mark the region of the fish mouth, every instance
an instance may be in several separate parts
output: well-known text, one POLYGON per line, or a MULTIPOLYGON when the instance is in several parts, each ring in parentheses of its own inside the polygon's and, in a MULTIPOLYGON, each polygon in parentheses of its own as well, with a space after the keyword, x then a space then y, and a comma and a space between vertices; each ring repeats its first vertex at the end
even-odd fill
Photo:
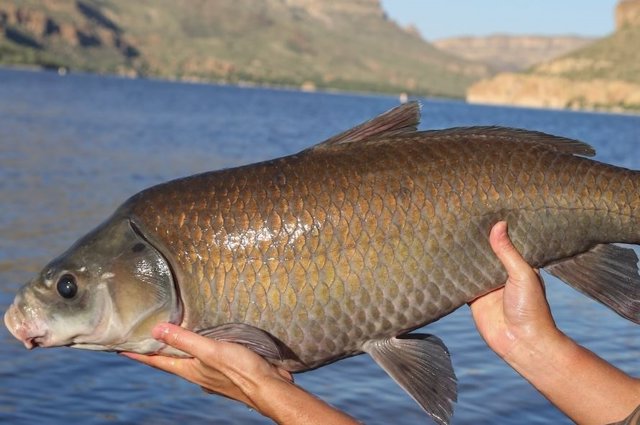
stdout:
POLYGON ((30 350, 37 347, 45 345, 44 344, 44 339, 46 338, 46 334, 44 335, 33 337, 27 337, 23 342, 26 348, 30 350))
POLYGON ((48 333, 43 327, 26 320, 25 316, 17 306, 13 303, 5 313, 4 318, 5 325, 9 331, 13 336, 24 344, 25 348, 30 350, 40 346, 46 346, 46 342, 48 333))

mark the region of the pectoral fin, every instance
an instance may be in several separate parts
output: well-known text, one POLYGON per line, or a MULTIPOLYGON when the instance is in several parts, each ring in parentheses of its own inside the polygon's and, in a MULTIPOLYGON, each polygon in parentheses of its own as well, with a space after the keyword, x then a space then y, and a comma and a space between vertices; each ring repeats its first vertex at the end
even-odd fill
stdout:
POLYGON ((290 353, 286 346, 264 330, 246 324, 238 323, 233 323, 200 330, 196 333, 213 339, 241 344, 267 359, 277 361, 282 361, 291 357, 290 353))
POLYGON ((453 411, 453 404, 457 399, 457 390, 456 379, 447 349, 439 338, 432 335, 420 334, 409 334, 404 336, 378 340, 367 341, 363 347, 363 351, 367 352, 438 424, 448 424, 453 411))
POLYGON ((545 267, 545 270, 569 284, 575 289, 600 302, 622 316, 640 325, 640 275, 638 271, 638 258, 634 250, 614 245, 601 244, 596 246, 589 251, 545 267))

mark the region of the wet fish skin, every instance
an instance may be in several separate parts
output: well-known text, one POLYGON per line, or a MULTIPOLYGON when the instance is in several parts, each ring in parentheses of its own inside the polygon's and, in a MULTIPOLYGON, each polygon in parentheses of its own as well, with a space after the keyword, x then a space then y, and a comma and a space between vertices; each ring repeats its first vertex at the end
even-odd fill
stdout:
POLYGON ((245 323, 266 330, 297 354, 282 365, 293 371, 309 369, 362 351, 363 342, 401 334, 444 316, 465 303, 501 285, 507 278, 486 240, 490 227, 499 220, 507 219, 513 241, 528 262, 538 268, 586 251, 598 243, 618 242, 639 243, 638 173, 572 155, 572 148, 560 153, 553 143, 539 143, 545 136, 497 128, 473 128, 398 135, 360 143, 347 143, 253 165, 194 176, 151 188, 132 198, 122 209, 167 257, 178 276, 185 309, 184 326, 201 330, 224 323, 245 323))
POLYGON ((277 365, 298 373, 365 351, 440 424, 448 423, 456 396, 455 377, 446 347, 436 336, 407 333, 442 317, 471 300, 503 284, 507 275, 488 244, 488 231, 498 220, 507 220, 513 243, 532 266, 544 268, 633 322, 640 323, 640 276, 635 252, 611 244, 640 242, 640 173, 587 159, 596 152, 583 142, 530 131, 493 127, 477 127, 418 132, 419 107, 410 103, 297 154, 247 166, 201 174, 155 186, 132 196, 105 222, 44 268, 43 272, 23 288, 4 318, 9 330, 28 347, 70 345, 79 348, 183 355, 153 340, 149 331, 157 321, 170 321, 213 338, 243 343, 277 365), (78 282, 78 296, 64 301, 55 290, 61 276, 72 277, 78 282))

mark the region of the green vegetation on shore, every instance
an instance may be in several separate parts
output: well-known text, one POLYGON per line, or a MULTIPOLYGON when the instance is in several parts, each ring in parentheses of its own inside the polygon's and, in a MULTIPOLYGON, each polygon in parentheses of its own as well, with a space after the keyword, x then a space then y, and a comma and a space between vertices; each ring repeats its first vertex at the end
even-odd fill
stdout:
POLYGON ((470 83, 490 74, 487 66, 457 58, 436 49, 412 31, 405 30, 387 18, 376 0, 337 0, 329 2, 318 0, 215 0, 101 0, 9 0, 0 5, 0 63, 60 67, 95 72, 207 81, 238 82, 347 90, 388 92, 461 97, 470 83))
POLYGON ((619 80, 640 84, 640 39, 640 26, 628 25, 618 30, 609 36, 601 39, 585 47, 549 62, 534 67, 528 72, 541 75, 548 74, 564 77, 573 80, 591 80, 596 79, 619 80))

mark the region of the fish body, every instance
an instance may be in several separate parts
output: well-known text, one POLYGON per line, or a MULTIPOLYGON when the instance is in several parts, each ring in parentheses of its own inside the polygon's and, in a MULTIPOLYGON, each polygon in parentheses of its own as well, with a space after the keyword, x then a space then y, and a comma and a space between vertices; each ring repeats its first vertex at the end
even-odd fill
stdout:
POLYGON ((296 353, 301 363, 288 366, 295 370, 318 366, 331 360, 360 352, 364 341, 402 334, 442 317, 462 305, 504 283, 507 277, 486 240, 491 226, 501 219, 509 221, 511 238, 529 263, 537 267, 587 251, 595 244, 613 241, 638 243, 640 221, 630 213, 640 189, 638 175, 533 143, 514 143, 511 139, 500 140, 499 129, 475 133, 422 133, 396 136, 360 145, 346 144, 240 168, 202 174, 151 188, 130 199, 118 213, 130 218, 144 235, 153 235, 152 244, 165 253, 177 276, 185 308, 182 324, 191 329, 204 329, 224 323, 245 323, 268 331, 296 353))
POLYGON ((53 262, 19 294, 4 322, 27 345, 69 345, 81 348, 179 354, 150 338, 150 328, 164 319, 214 338, 243 343, 278 365, 296 373, 367 351, 438 423, 447 423, 455 395, 455 379, 445 346, 434 336, 409 334, 413 330, 441 318, 466 303, 504 284, 507 275, 488 244, 488 231, 498 220, 508 221, 510 238, 529 264, 546 269, 630 320, 639 321, 637 256, 631 251, 611 243, 640 243, 640 173, 591 160, 594 151, 585 143, 535 132, 495 127, 476 127, 416 132, 420 108, 410 103, 297 154, 260 163, 186 177, 146 189, 130 198, 102 225, 53 262), (75 282, 79 296, 95 300, 98 287, 111 302, 86 301, 82 308, 93 312, 86 329, 57 339, 46 320, 70 321, 59 295, 62 278, 75 282), (44 307, 42 302, 48 289, 60 307, 44 307), (96 308, 110 319, 96 320, 96 308), (423 389, 427 379, 435 389, 423 389))

